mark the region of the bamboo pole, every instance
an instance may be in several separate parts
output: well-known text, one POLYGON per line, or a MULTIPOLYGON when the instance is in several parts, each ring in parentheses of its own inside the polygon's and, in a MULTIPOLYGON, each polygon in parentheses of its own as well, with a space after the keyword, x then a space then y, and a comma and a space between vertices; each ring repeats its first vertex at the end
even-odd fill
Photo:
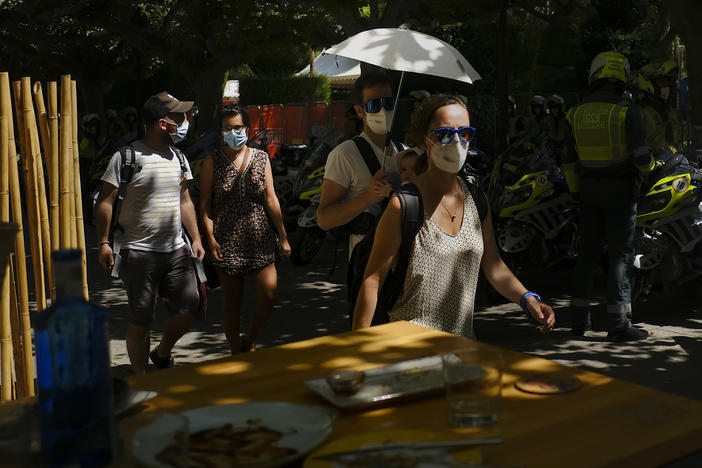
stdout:
POLYGON ((9 160, 10 196, 12 220, 18 227, 18 231, 15 237, 15 251, 17 279, 17 285, 22 341, 26 344, 23 348, 25 375, 25 383, 27 391, 27 396, 34 396, 34 362, 31 345, 32 341, 28 294, 26 258, 22 214, 19 177, 17 163, 16 143, 14 138, 14 134, 9 76, 7 72, 0 72, 0 115, 6 117, 8 125, 8 152, 9 160))
POLYGON ((42 147, 48 174, 51 172, 51 154, 50 131, 48 117, 46 110, 41 82, 36 81, 33 85, 32 90, 33 93, 37 120, 38 121, 42 147))
POLYGON ((21 81, 15 81, 12 83, 13 89, 13 99, 15 111, 15 115, 17 122, 17 134, 19 138, 19 154, 23 156, 26 153, 27 149, 26 137, 24 121, 24 115, 22 111, 21 98, 21 81))
POLYGON ((71 248, 77 248, 77 234, 76 207, 75 188, 76 190, 75 180, 74 176, 75 176, 76 169, 73 163, 74 155, 77 150, 77 130, 76 119, 77 117, 74 112, 73 95, 73 80, 71 80, 68 89, 71 107, 69 113, 70 111, 71 147, 71 152, 68 157, 69 161, 70 174, 69 177, 70 204, 71 242, 71 248))
POLYGON ((27 213, 30 230, 30 242, 34 273, 36 306, 38 311, 46 309, 46 291, 42 244, 42 237, 39 204, 39 194, 36 164, 41 158, 39 147, 35 142, 36 128, 33 105, 31 97, 31 82, 29 77, 22 77, 21 82, 22 103, 24 115, 26 148, 22 158, 26 184, 25 190, 27 205, 27 213))
POLYGON ((70 209, 71 205, 70 196, 71 195, 69 182, 71 178, 70 166, 72 157, 72 140, 71 117, 70 112, 71 108, 70 75, 62 75, 61 80, 60 142, 60 175, 59 179, 60 189, 60 249, 66 249, 71 248, 71 233, 73 225, 70 218, 70 209))
POLYGON ((85 235, 84 228, 83 213, 82 190, 80 176, 79 151, 78 136, 77 131, 78 127, 77 114, 77 84, 75 80, 71 80, 71 87, 73 127, 73 153, 74 187, 74 194, 75 204, 77 248, 81 249, 82 282, 85 301, 89 300, 89 295, 87 277, 87 265, 85 235))
MULTIPOLYGON (((1 290, 0 319, 0 352, 1 366, 0 371, 1 377, 0 400, 5 401, 12 400, 12 362, 12 339, 10 319, 10 281, 9 274, 10 270, 9 261, 10 252, 7 248, 6 258, 0 261, 0 265, 4 270, 0 275, 2 277, 1 290)), ((0 222, 9 222, 9 189, 8 166, 8 146, 9 142, 7 120, 5 116, 0 116, 0 222)))
MULTIPOLYGON (((60 249, 60 221, 59 198, 59 175, 60 171, 59 162, 59 137, 58 100, 57 81, 48 82, 47 92, 49 115, 50 156, 51 162, 49 166, 50 182, 50 211, 51 243, 52 251, 60 249)), ((52 299, 55 299, 55 290, 52 290, 52 299)))
MULTIPOLYGON (((13 353, 16 377, 15 386, 17 399, 28 396, 27 385, 27 372, 25 366, 24 356, 25 344, 23 340, 17 300, 15 276, 14 256, 10 256, 10 319, 12 334, 13 353)), ((31 341, 27 344, 29 351, 31 354, 31 341)), ((29 378, 33 380, 33 376, 29 378)))
POLYGON ((52 260, 51 255, 51 245, 49 215, 45 182, 44 167, 44 160, 49 161, 50 157, 42 158, 39 141, 39 134, 41 134, 44 151, 45 155, 49 154, 50 148, 48 129, 48 124, 41 85, 39 82, 35 82, 32 88, 36 110, 36 118, 30 123, 26 123, 32 132, 33 144, 38 150, 38 156, 35 160, 36 174, 39 196, 39 207, 40 223, 42 235, 43 258, 46 266, 46 276, 48 283, 51 298, 55 298, 55 289, 52 260), (39 123, 39 133, 36 127, 36 119, 39 123))

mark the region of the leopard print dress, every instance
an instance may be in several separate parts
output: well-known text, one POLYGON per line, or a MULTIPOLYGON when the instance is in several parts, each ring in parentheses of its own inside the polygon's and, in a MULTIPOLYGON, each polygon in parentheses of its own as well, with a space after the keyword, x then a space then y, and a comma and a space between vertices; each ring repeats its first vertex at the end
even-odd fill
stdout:
POLYGON ((233 276, 244 275, 257 271, 278 260, 278 243, 277 234, 270 224, 265 205, 265 173, 267 154, 259 149, 250 149, 250 160, 242 174, 233 162, 219 149, 213 155, 214 170, 212 207, 213 211, 214 235, 221 248, 224 263, 217 265, 227 274, 233 276))

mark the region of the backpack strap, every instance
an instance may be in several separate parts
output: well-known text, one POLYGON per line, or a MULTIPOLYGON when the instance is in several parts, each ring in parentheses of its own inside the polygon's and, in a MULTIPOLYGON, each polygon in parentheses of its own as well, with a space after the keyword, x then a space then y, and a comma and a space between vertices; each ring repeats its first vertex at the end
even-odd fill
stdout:
POLYGON ((129 145, 120 148, 119 150, 121 158, 120 169, 120 180, 118 190, 117 197, 113 206, 112 215, 109 231, 110 236, 112 237, 117 229, 122 204, 125 197, 128 185, 134 175, 136 163, 136 156, 134 148, 129 145))
POLYGON ((421 228, 424 221, 424 215, 423 204, 419 190, 414 184, 406 184, 397 194, 401 204, 402 212, 402 240, 399 251, 402 257, 408 257, 414 238, 421 228))
POLYGON ((387 313, 393 307, 401 292, 409 263, 411 250, 416 236, 424 222, 424 211, 421 195, 416 185, 411 183, 402 186, 397 195, 402 208, 401 225, 402 240, 397 255, 397 259, 394 270, 389 274, 380 292, 373 322, 384 323, 390 320, 387 313))
POLYGON ((172 146, 173 149, 179 161, 181 170, 181 178, 185 177, 187 175, 188 169, 187 171, 187 166, 185 160, 185 156, 182 151, 178 148, 174 146, 172 146))
POLYGON ((487 198, 484 192, 480 187, 476 185, 471 183, 467 183, 467 186, 470 192, 477 209, 481 223, 484 222, 488 214, 488 205, 487 198))
POLYGON ((374 151, 366 139, 360 136, 355 136, 352 140, 356 145, 372 177, 378 171, 382 168, 378 161, 374 151))

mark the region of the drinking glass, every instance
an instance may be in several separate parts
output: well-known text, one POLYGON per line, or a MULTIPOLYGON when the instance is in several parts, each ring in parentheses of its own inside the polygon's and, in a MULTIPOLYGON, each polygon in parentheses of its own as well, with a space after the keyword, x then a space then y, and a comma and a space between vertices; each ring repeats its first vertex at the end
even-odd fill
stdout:
POLYGON ((502 354, 499 350, 476 345, 454 350, 442 355, 443 372, 448 410, 448 420, 450 425, 456 427, 483 427, 496 423, 499 419, 503 368, 504 366, 502 354))

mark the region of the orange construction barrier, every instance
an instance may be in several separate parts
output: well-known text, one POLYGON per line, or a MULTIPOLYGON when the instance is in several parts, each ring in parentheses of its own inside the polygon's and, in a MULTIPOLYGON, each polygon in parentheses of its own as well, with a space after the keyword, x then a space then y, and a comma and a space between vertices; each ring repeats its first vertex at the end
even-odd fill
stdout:
POLYGON ((308 137, 310 132, 309 109, 307 104, 289 104, 285 106, 285 143, 296 145, 304 144, 308 141, 308 137))
POLYGON ((250 119, 250 126, 248 130, 248 134, 249 138, 253 137, 263 126, 263 122, 261 106, 255 105, 250 105, 245 107, 250 119))
POLYGON ((266 147, 271 158, 275 158, 284 139, 285 122, 284 105, 266 105, 262 107, 262 113, 264 133, 261 141, 266 147))
POLYGON ((282 144, 298 145, 311 143, 315 139, 321 139, 334 145, 342 135, 346 109, 352 102, 339 101, 330 103, 323 102, 307 103, 298 103, 283 105, 250 105, 245 107, 250 117, 249 137, 253 138, 260 131, 261 133, 251 142, 257 145, 265 146, 271 157, 275 158, 282 144))

